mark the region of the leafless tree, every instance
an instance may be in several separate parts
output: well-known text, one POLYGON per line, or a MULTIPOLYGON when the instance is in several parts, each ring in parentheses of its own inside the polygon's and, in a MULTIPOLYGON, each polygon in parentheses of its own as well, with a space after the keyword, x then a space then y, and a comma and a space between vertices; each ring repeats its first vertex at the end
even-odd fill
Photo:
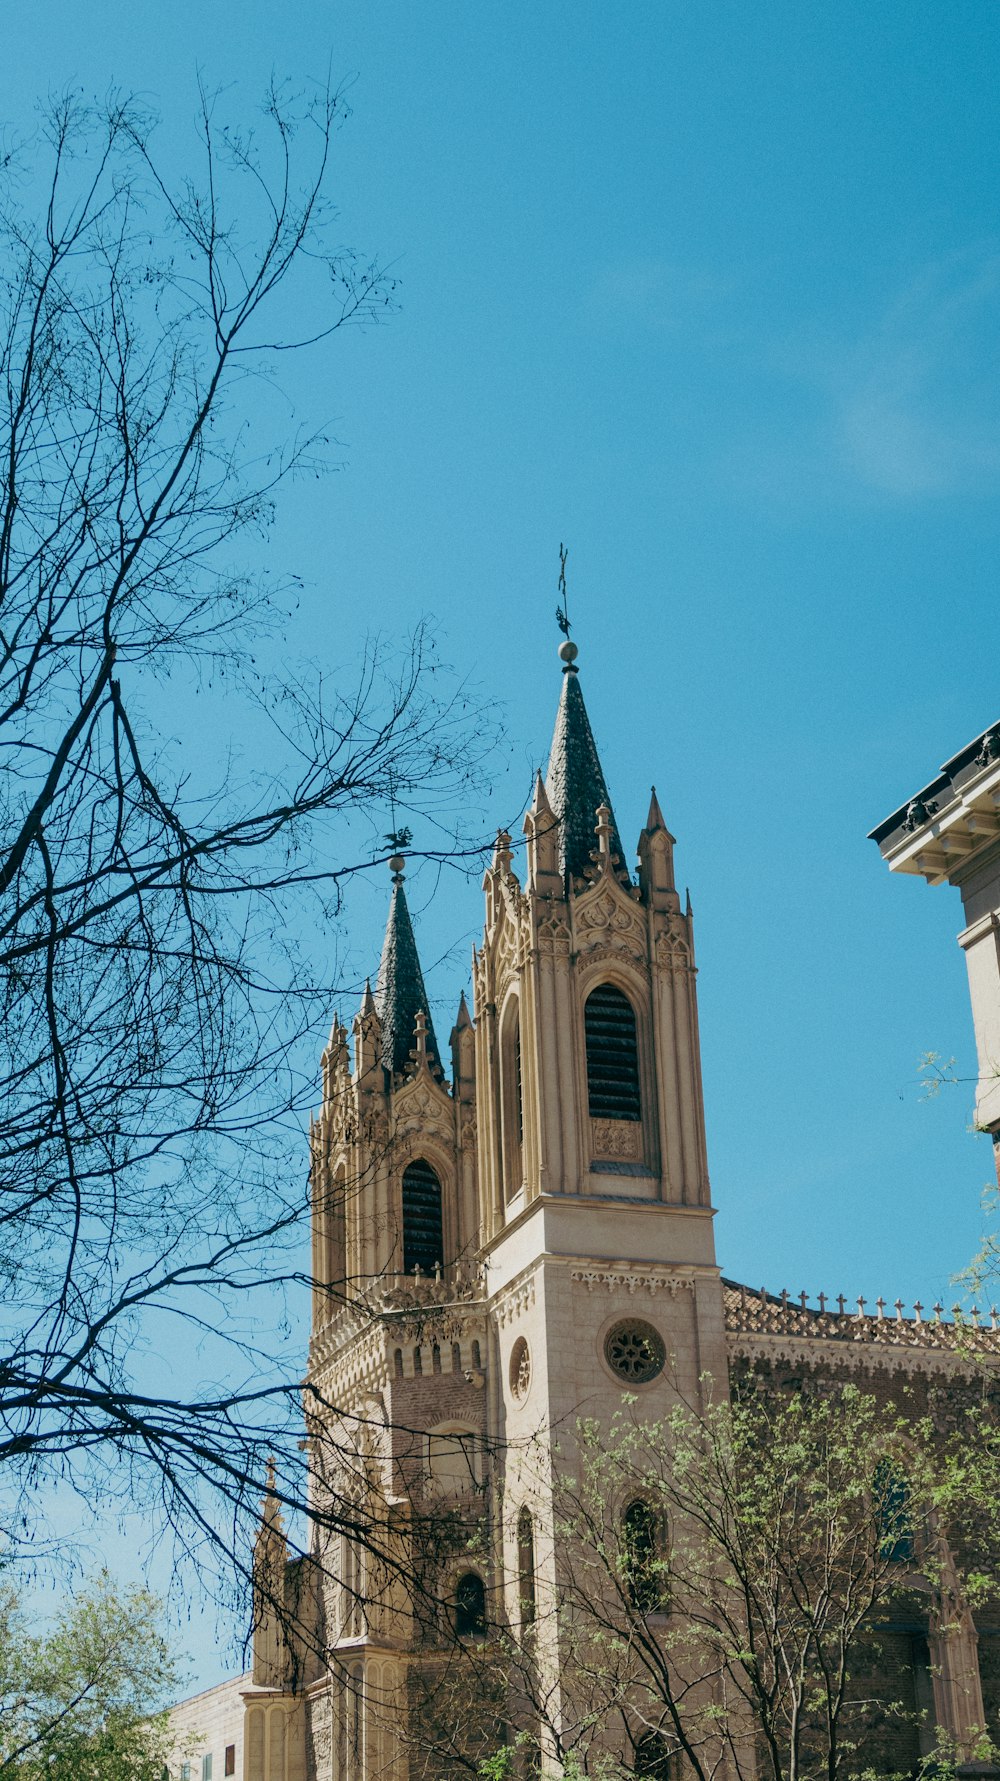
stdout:
MULTIPOLYGON (((379 832, 413 812, 435 824, 442 854, 454 847, 457 815, 486 745, 463 690, 448 679, 423 631, 396 653, 372 643, 359 669, 283 674, 277 659, 289 584, 271 582, 254 564, 284 482, 330 463, 331 441, 321 433, 267 434, 248 397, 279 385, 289 354, 324 355, 341 328, 377 319, 393 296, 384 270, 339 246, 328 186, 341 96, 271 91, 254 128, 229 128, 202 95, 196 176, 172 176, 149 111, 126 96, 93 107, 70 95, 47 108, 38 136, 6 154, 0 203, 0 747, 0 992, 4 1001, 0 1089, 0 1470, 8 1529, 31 1540, 37 1486, 51 1478, 110 1495, 154 1492, 195 1548, 228 1538, 257 1495, 266 1450, 293 1450, 301 1414, 295 1373, 276 1365, 259 1295, 301 1272, 307 1165, 301 1113, 313 1096, 317 1030, 331 1019, 331 986, 301 938, 335 919, 345 879, 384 849, 379 832), (218 738, 229 714, 248 726, 242 753, 175 730, 201 688, 218 738)), ((321 643, 337 651, 335 621, 321 643)))

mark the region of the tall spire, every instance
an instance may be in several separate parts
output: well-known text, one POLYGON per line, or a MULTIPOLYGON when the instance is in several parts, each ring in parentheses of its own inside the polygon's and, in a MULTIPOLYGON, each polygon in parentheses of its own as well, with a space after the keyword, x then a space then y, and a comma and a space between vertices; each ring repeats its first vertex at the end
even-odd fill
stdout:
POLYGON ((429 1065, 435 1074, 441 1074, 440 1059, 403 884, 405 859, 397 854, 388 861, 393 874, 393 890, 375 993, 375 999, 381 1026, 382 1063, 386 1070, 395 1073, 406 1070, 414 1046, 417 1013, 422 1011, 426 1020, 424 1036, 429 1065))
POLYGON ((559 648, 564 678, 544 786, 551 809, 559 824, 559 864, 566 879, 584 874, 596 845, 595 834, 598 807, 607 806, 610 813, 610 849, 622 863, 617 870, 625 877, 624 852, 611 806, 611 802, 583 698, 576 665, 577 646, 567 638, 559 648))

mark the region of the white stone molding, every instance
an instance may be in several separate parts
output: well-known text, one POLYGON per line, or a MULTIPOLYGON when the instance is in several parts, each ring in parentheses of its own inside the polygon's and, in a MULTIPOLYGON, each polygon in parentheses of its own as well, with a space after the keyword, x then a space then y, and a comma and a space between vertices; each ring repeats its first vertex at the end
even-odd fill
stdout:
POLYGON ((494 1302, 493 1311, 500 1329, 516 1321, 526 1313, 535 1303, 535 1278, 531 1276, 526 1279, 518 1282, 504 1290, 494 1302))
POLYGON ((674 1298, 679 1291, 695 1291, 695 1276, 693 1272, 674 1269, 651 1273, 628 1269, 605 1270, 596 1268, 576 1268, 571 1273, 572 1280, 583 1284, 588 1292, 602 1290, 610 1293, 622 1289, 633 1295, 639 1291, 652 1296, 665 1292, 674 1298))

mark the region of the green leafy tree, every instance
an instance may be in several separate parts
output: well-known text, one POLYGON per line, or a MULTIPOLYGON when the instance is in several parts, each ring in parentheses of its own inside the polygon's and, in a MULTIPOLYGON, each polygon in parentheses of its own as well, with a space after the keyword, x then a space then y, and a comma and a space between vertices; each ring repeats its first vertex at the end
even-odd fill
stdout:
MULTIPOLYGON (((835 1781, 872 1763, 885 1773, 893 1753, 909 1747, 905 1766, 931 1755, 934 1726, 905 1674, 891 1700, 876 1679, 888 1619, 947 1627, 958 1600, 995 1590, 997 1572, 989 1537, 979 1540, 975 1569, 942 1557, 944 1518, 961 1499, 961 1471, 975 1463, 967 1442, 981 1439, 967 1420, 952 1439, 850 1385, 830 1381, 792 1392, 768 1388, 751 1375, 727 1402, 698 1413, 681 1404, 662 1420, 644 1423, 634 1402, 609 1425, 584 1420, 554 1473, 556 1595, 539 1588, 531 1626, 497 1633, 482 1661, 495 1676, 502 1665, 520 1731, 545 1745, 566 1772, 630 1774, 665 1781, 679 1761, 701 1781, 726 1773, 779 1781, 835 1781)), ((939 1738, 932 1753, 937 1767, 990 1752, 985 1727, 971 1727, 966 1749, 939 1738)))
POLYGON ((159 1781, 172 1750, 164 1706, 179 1684, 178 1664, 163 1633, 161 1605, 143 1589, 117 1590, 104 1572, 90 1586, 68 1602, 49 1631, 38 1634, 12 1583, 5 1583, 0 1594, 0 1777, 7 1781, 159 1781))

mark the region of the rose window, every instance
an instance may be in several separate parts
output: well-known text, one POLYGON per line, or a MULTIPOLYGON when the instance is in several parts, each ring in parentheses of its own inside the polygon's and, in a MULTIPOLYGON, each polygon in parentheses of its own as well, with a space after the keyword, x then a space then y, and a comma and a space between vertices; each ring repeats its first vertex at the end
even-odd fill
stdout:
POLYGON ((665 1364, 665 1348, 659 1333, 649 1324, 636 1320, 628 1320, 615 1325, 606 1338, 604 1350, 608 1365, 621 1378, 629 1384, 639 1384, 648 1382, 660 1374, 665 1364))
POLYGON ((528 1392, 531 1380, 531 1359, 528 1344, 524 1337, 519 1337, 515 1343, 511 1352, 509 1374, 511 1390, 516 1400, 523 1400, 528 1392))

